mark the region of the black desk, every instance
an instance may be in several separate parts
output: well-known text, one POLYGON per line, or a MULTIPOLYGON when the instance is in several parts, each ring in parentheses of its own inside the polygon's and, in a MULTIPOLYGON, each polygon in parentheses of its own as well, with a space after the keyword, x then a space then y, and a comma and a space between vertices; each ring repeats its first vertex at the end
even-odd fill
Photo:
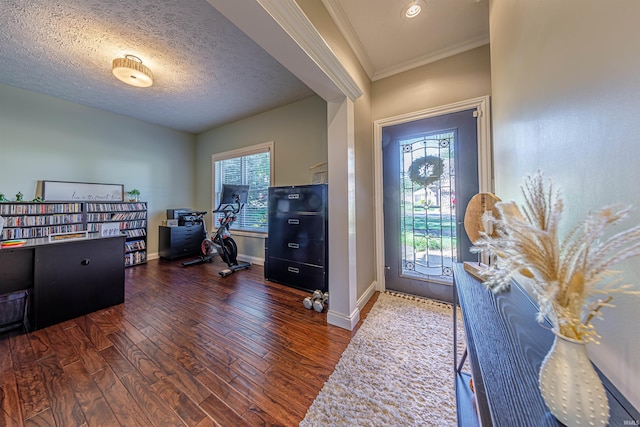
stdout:
MULTIPOLYGON (((454 350, 454 363, 456 379, 456 396, 458 411, 458 426, 530 426, 534 427, 549 426, 555 427, 561 425, 547 409, 538 388, 538 374, 541 363, 551 347, 554 337, 551 331, 542 327, 536 321, 537 306, 525 291, 514 281, 510 291, 495 295, 484 287, 481 282, 465 271, 462 264, 455 264, 454 269, 454 301, 459 301, 463 316, 469 359, 475 391, 476 402, 474 407, 473 396, 468 385, 468 376, 458 372, 457 354, 454 350)), ((608 395, 610 410, 609 426, 637 425, 640 415, 600 372, 608 395)), ((456 310, 454 310, 454 335, 457 335, 456 324, 456 310)))
POLYGON ((18 291, 30 289, 33 295, 30 322, 33 329, 39 329, 101 309, 124 302, 124 264, 123 260, 125 235, 106 238, 90 238, 49 243, 47 239, 35 239, 28 242, 25 246, 0 249, 0 295, 18 291))

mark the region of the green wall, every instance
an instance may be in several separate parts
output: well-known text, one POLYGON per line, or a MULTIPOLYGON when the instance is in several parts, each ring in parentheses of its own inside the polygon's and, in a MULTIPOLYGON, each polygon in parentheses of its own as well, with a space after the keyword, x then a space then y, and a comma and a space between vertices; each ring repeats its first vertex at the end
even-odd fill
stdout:
MULTIPOLYGON (((166 216, 166 209, 184 207, 212 211, 211 190, 211 154, 270 141, 274 141, 274 185, 297 185, 310 183, 310 166, 327 160, 327 145, 326 102, 315 96, 236 122, 212 130, 197 136, 111 113, 5 85, 0 86, 0 192, 11 200, 19 190, 28 201, 35 197, 38 181, 49 180, 123 184, 125 189, 138 188, 149 207, 148 244, 149 259, 158 255, 158 227, 166 216)), ((247 255, 259 263, 264 258, 264 239, 236 235, 240 253, 247 255)))
MULTIPOLYGON (((195 171, 198 178, 195 185, 196 195, 194 208, 209 212, 213 209, 212 194, 212 155, 218 153, 272 141, 274 145, 274 186, 310 184, 311 180, 310 166, 327 161, 327 109, 326 102, 316 95, 311 97, 226 125, 208 131, 197 136, 195 171)), ((253 262, 261 262, 264 257, 264 238, 244 235, 234 231, 233 236, 238 245, 239 254, 253 262)), ((211 217, 209 213, 207 227, 211 228, 211 217)))
POLYGON ((141 190, 141 200, 148 202, 149 215, 148 234, 148 252, 150 257, 157 253, 158 226, 166 216, 166 208, 189 206, 193 201, 195 176, 194 169, 195 136, 138 120, 0 84, 0 192, 12 201, 19 190, 27 200, 34 199, 38 180, 49 180, 124 184, 125 191, 134 188, 141 190))

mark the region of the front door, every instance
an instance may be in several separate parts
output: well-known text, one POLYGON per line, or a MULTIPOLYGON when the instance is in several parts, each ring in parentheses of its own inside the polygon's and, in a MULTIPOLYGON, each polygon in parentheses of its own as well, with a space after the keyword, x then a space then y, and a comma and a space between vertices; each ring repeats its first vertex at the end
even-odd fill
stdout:
POLYGON ((455 262, 477 259, 470 251, 471 243, 462 226, 465 209, 471 197, 479 191, 478 177, 477 120, 473 109, 385 127, 382 131, 383 158, 384 226, 385 247, 386 289, 421 296, 443 301, 452 301, 452 267, 455 262))

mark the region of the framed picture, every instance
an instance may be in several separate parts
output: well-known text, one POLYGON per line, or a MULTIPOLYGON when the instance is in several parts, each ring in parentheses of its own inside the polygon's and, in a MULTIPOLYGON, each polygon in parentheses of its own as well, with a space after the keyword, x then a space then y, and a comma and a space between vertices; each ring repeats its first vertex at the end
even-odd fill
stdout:
POLYGON ((44 201, 98 201, 102 202, 117 201, 124 201, 124 185, 120 184, 87 183, 83 182, 48 181, 42 181, 42 197, 44 201))
POLYGON ((117 236, 121 234, 120 226, 120 222, 107 222, 99 224, 99 232, 101 237, 110 237, 117 236))

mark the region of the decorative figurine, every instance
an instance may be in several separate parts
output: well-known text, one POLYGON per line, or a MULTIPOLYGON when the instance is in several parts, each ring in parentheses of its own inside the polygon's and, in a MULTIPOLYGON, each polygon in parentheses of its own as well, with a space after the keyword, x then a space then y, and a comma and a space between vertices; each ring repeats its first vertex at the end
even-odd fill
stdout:
POLYGON ((43 201, 42 197, 38 196, 36 198, 31 201, 34 202, 43 202, 43 201))
POLYGON ((9 202, 9 201, 5 196, 4 194, 0 193, 0 202, 9 202))
POLYGON ((23 194, 20 192, 19 191, 16 195, 16 201, 18 202, 22 202, 23 200, 23 194))

